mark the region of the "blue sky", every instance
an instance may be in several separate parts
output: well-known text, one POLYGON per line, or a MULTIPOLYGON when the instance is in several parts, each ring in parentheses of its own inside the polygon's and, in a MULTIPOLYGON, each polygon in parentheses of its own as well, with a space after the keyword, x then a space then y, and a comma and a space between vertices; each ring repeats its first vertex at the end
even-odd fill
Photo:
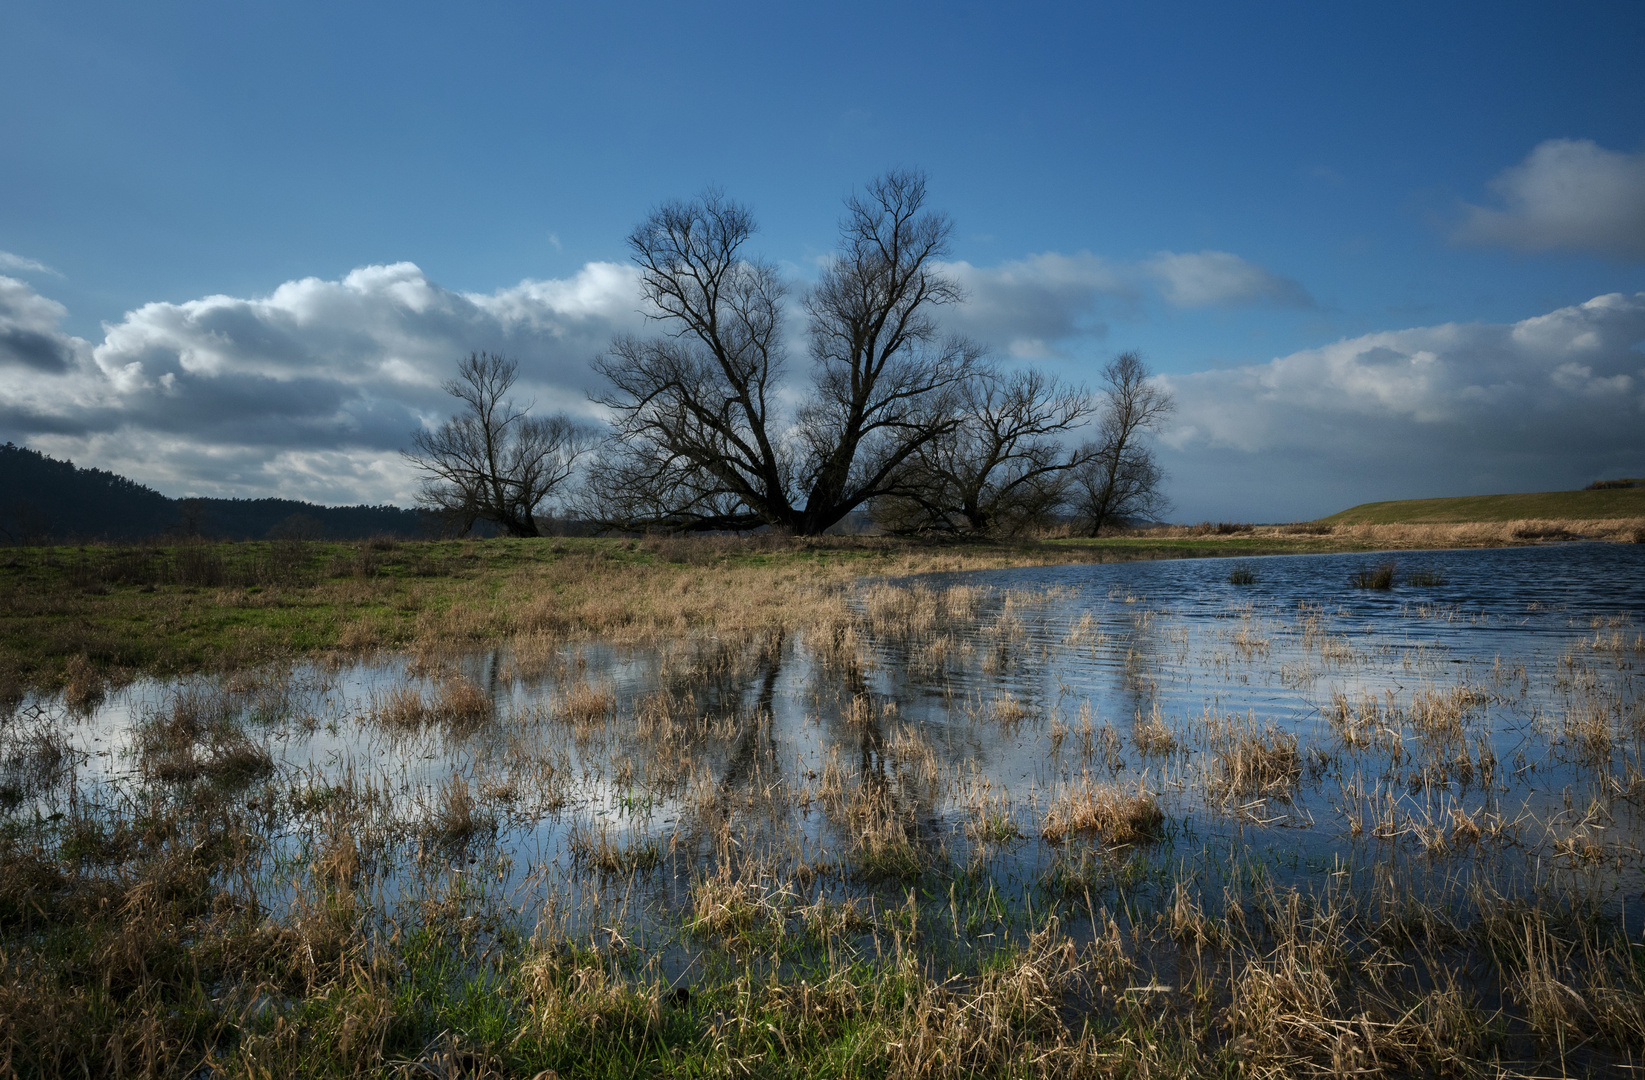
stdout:
POLYGON ((655 202, 717 183, 757 210, 758 249, 803 282, 831 248, 842 195, 887 167, 919 166, 958 227, 952 259, 973 300, 955 321, 1005 357, 1087 381, 1112 352, 1136 347, 1170 380, 1183 408, 1161 443, 1180 517, 1307 518, 1372 498, 1579 486, 1599 476, 1645 472, 1645 4, 664 5, 98 4, 12 0, 0 19, 0 325, 0 436, 129 474, 172 494, 283 494, 329 502, 408 498, 413 487, 396 454, 410 428, 440 415, 439 381, 467 348, 502 347, 520 356, 541 406, 586 410, 587 359, 634 315, 621 271, 624 234, 655 202))

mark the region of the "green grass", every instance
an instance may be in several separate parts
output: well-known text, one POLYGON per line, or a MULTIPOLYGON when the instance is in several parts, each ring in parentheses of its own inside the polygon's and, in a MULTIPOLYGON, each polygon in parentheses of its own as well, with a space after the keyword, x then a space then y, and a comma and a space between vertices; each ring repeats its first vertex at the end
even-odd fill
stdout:
POLYGON ((1529 519, 1556 520, 1582 520, 1645 517, 1645 487, 1633 488, 1508 494, 1391 501, 1362 504, 1318 520, 1332 524, 1415 524, 1510 521, 1529 519))

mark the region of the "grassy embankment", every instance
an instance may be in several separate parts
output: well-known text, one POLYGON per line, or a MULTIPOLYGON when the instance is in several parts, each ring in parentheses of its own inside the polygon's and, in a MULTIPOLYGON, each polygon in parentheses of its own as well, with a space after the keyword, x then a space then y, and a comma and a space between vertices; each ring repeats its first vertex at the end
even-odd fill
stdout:
MULTIPOLYGON (((1509 494, 1390 501, 1362 504, 1319 520, 1335 525, 1396 524, 1435 524, 1536 521, 1570 523, 1571 532, 1580 532, 1579 525, 1628 519, 1645 523, 1645 487, 1509 494)), ((1605 526, 1592 526, 1601 531, 1605 526)))

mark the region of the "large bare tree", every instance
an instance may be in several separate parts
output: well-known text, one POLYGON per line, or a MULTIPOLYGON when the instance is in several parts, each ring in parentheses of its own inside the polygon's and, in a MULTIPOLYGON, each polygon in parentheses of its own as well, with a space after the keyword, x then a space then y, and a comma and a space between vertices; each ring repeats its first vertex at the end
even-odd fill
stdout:
POLYGON ((579 457, 595 445, 595 432, 562 414, 541 417, 529 415, 530 405, 519 406, 507 397, 518 378, 517 362, 481 351, 459 361, 457 376, 442 387, 464 406, 460 413, 437 427, 417 430, 412 436, 414 451, 404 455, 425 476, 418 502, 446 520, 457 532, 467 533, 479 519, 492 522, 507 536, 539 536, 538 514, 546 499, 569 478, 579 457))
POLYGON ((1048 522, 1068 497, 1071 475, 1089 460, 1090 449, 1071 450, 1062 443, 1065 434, 1084 425, 1097 409, 1084 387, 1066 385, 1033 368, 1009 372, 980 370, 964 388, 959 399, 959 423, 947 433, 922 445, 907 467, 903 494, 877 499, 872 508, 877 522, 895 531, 1017 531, 1048 522))
POLYGON ((871 499, 898 491, 903 464, 924 445, 954 427, 956 395, 975 369, 980 351, 968 341, 942 335, 932 312, 961 298, 957 286, 935 267, 945 254, 953 225, 946 216, 925 209, 926 180, 919 172, 892 172, 847 199, 838 254, 803 300, 810 340, 812 384, 785 410, 784 284, 774 267, 742 253, 755 228, 750 212, 713 190, 689 202, 669 202, 652 213, 628 238, 650 316, 664 332, 655 338, 618 337, 595 364, 611 388, 594 399, 610 410, 616 435, 589 476, 589 504, 608 524, 625 528, 740 529, 769 525, 804 534, 819 534, 871 499))
POLYGON ((1158 465, 1148 438, 1174 412, 1175 404, 1169 392, 1151 381, 1151 372, 1135 351, 1118 354, 1103 370, 1105 386, 1099 408, 1099 437, 1080 449, 1085 461, 1074 472, 1074 510, 1089 535, 1095 538, 1106 524, 1141 517, 1156 516, 1170 507, 1162 489, 1165 474, 1158 465))

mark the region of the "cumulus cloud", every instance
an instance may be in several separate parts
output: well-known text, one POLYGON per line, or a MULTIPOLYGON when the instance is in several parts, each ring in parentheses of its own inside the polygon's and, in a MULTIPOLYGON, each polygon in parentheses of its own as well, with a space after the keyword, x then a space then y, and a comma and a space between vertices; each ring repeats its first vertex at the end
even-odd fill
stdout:
POLYGON ((6 251, 0 249, 0 271, 21 274, 44 274, 56 277, 62 276, 59 272, 41 262, 6 251))
POLYGON ((24 281, 0 275, 0 370, 10 367, 23 367, 37 372, 60 373, 68 370, 88 347, 85 341, 62 332, 59 325, 68 312, 61 304, 37 294, 24 281))
MULTIPOLYGON (((564 279, 530 280, 487 294, 445 289, 412 263, 365 266, 339 279, 289 280, 264 297, 209 296, 183 303, 147 303, 104 325, 101 341, 91 343, 61 331, 65 308, 17 278, 0 277, 0 440, 11 439, 86 464, 113 469, 172 494, 297 497, 326 502, 410 501, 417 485, 398 453, 412 430, 450 415, 451 403, 441 387, 462 355, 482 349, 519 359, 522 397, 534 398, 538 410, 594 413, 586 392, 598 383, 588 364, 617 331, 646 331, 635 271, 622 264, 595 262, 564 279)), ((969 295, 945 317, 1005 355, 1025 358, 1059 356, 1077 340, 1103 337, 1108 318, 1137 317, 1153 277, 1146 267, 1091 255, 1048 252, 987 268, 960 261, 945 266, 969 295)), ((1575 356, 1563 383, 1603 389, 1615 373, 1575 356)), ((1202 283, 1200 295, 1224 304, 1271 295, 1254 286, 1216 289, 1202 283)), ((1267 272, 1227 255, 1245 276, 1267 272)))
POLYGON ((960 331, 1018 359, 1057 355, 1057 343, 1076 337, 1103 337, 1107 328, 1100 315, 1116 307, 1128 308, 1136 301, 1136 287, 1124 269, 1086 251, 1072 256, 1049 252, 991 267, 979 267, 963 260, 944 264, 939 268, 959 282, 967 297, 950 321, 960 331))
POLYGON ((460 356, 477 349, 503 353, 521 361, 521 396, 535 398, 539 410, 587 411, 588 361, 617 330, 636 328, 638 299, 632 270, 615 264, 591 263, 570 279, 527 282, 489 294, 465 294, 442 288, 411 263, 363 267, 336 281, 311 278, 285 283, 262 299, 212 296, 183 303, 148 303, 106 327, 96 347, 55 330, 65 310, 15 279, 0 278, 0 436, 115 469, 170 491, 231 495, 283 495, 328 501, 407 500, 415 484, 396 453, 416 427, 449 414, 449 401, 440 387, 460 356))
POLYGON ((1167 378, 1180 403, 1176 421, 1164 439, 1167 461, 1177 479, 1177 502, 1200 516, 1309 518, 1364 501, 1430 495, 1569 488, 1606 474, 1639 475, 1645 468, 1645 351, 1645 294, 1612 294, 1512 324, 1448 324, 1370 334, 1255 365, 1167 378))
POLYGON ((1225 307, 1266 303, 1290 307, 1308 308, 1314 306, 1313 300, 1301 285, 1228 252, 1207 250, 1196 253, 1161 252, 1141 265, 1144 273, 1158 281, 1168 302, 1178 307, 1225 307))
POLYGON ((1466 205, 1467 216, 1453 238, 1462 243, 1503 246, 1523 251, 1572 250, 1633 259, 1645 258, 1645 153, 1628 154, 1606 150, 1590 140, 1554 139, 1540 143, 1523 162, 1504 171, 1489 184, 1502 203, 1500 209, 1466 205))
POLYGON ((1165 251, 1139 263, 1115 262, 1087 252, 1070 255, 1048 252, 984 268, 962 261, 943 264, 941 269, 959 281, 968 296, 951 320, 957 329, 1013 357, 1025 359, 1064 356, 1065 343, 1073 339, 1102 339, 1107 333, 1109 317, 1137 317, 1148 288, 1154 288, 1172 307, 1189 308, 1271 305, 1302 308, 1314 307, 1314 302, 1302 285, 1228 252, 1177 253, 1165 251))

